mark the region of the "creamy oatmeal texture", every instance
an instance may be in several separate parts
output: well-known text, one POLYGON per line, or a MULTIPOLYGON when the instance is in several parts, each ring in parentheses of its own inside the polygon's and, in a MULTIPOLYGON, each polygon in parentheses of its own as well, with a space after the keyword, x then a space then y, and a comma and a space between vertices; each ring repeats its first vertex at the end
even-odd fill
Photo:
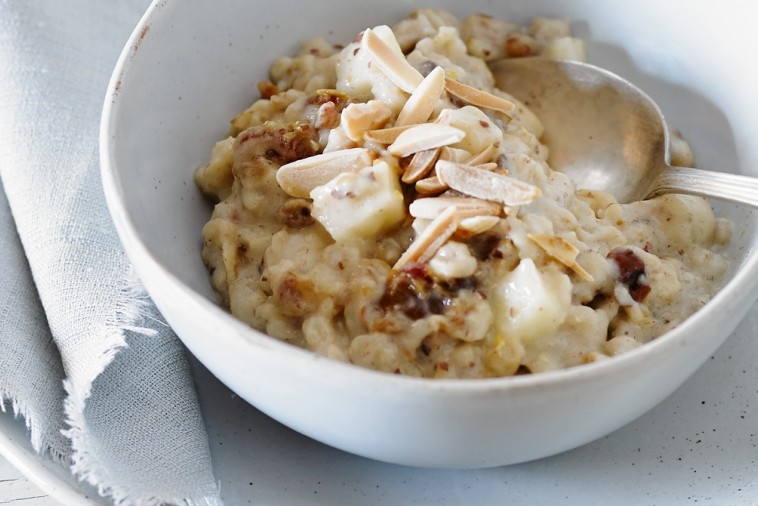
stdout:
MULTIPOLYGON (((297 55, 274 62, 269 80, 260 84, 261 98, 231 121, 231 135, 214 146, 209 163, 195 172, 197 185, 218 202, 203 232, 203 259, 210 271, 212 285, 232 313, 255 328, 328 357, 387 372, 437 378, 477 378, 553 370, 598 360, 638 347, 670 329, 701 307, 717 288, 728 264, 718 251, 729 240, 729 223, 715 218, 706 199, 672 195, 622 206, 608 193, 575 189, 569 178, 549 168, 539 120, 505 91, 496 89, 486 62, 506 57, 584 58, 583 42, 571 36, 567 21, 536 18, 528 28, 476 14, 461 21, 441 10, 419 10, 392 28, 383 25, 365 31, 347 46, 335 46, 320 38, 305 42, 297 55)), ((673 147, 675 164, 688 165, 694 161, 686 143, 678 138, 673 147)))

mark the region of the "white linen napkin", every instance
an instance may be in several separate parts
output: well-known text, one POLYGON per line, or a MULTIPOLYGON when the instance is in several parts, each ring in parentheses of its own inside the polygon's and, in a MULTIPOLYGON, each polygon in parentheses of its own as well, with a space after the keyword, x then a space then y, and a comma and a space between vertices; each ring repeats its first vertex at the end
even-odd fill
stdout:
POLYGON ((117 504, 221 505, 218 488, 213 476, 207 438, 183 347, 149 300, 131 268, 113 228, 101 189, 97 143, 100 113, 109 77, 122 47, 148 4, 147 0, 90 1, 0 0, 0 174, 9 206, 0 199, 0 401, 26 420, 34 449, 50 454, 117 504))

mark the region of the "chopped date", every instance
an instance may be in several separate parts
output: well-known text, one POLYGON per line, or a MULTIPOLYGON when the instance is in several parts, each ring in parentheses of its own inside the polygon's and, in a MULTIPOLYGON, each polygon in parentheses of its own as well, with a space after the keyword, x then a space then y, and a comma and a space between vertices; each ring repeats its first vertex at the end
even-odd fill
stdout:
POLYGON ((490 233, 484 233, 473 236, 468 242, 469 246, 472 253, 477 260, 483 261, 487 260, 494 255, 501 241, 500 237, 498 235, 490 233))
POLYGON ((630 295, 634 301, 639 302, 643 300, 651 291, 646 274, 644 261, 631 249, 627 248, 616 248, 608 253, 607 258, 615 262, 618 267, 619 273, 618 281, 627 286, 630 295))
POLYGON ((455 278, 448 280, 440 282, 440 284, 446 291, 453 292, 457 292, 465 289, 472 290, 476 290, 479 285, 478 279, 474 276, 469 276, 467 277, 459 278, 455 278))
POLYGON ((380 306, 386 310, 393 310, 400 311, 410 318, 419 319, 431 314, 441 314, 444 310, 444 301, 440 293, 430 289, 431 283, 429 279, 424 277, 416 277, 408 271, 401 271, 389 279, 384 293, 379 302, 380 306))
POLYGON ((426 264, 415 262, 408 265, 402 269, 403 273, 415 279, 426 279, 430 277, 429 272, 426 264))
POLYGON ((431 277, 425 264, 413 263, 395 274, 387 282, 384 293, 380 299, 379 304, 385 311, 400 311, 410 318, 419 319, 432 314, 442 314, 449 305, 456 292, 465 289, 475 289, 478 285, 478 281, 473 277, 438 282, 431 277))

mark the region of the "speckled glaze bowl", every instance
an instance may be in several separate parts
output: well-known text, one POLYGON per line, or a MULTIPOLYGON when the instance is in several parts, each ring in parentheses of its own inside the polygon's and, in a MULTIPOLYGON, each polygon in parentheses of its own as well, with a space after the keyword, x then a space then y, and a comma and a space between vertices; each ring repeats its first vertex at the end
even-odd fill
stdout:
MULTIPOLYGON (((421 466, 465 468, 503 465, 552 455, 603 436, 642 415, 679 387, 725 341, 757 296, 756 216, 744 207, 715 203, 717 213, 736 222, 728 283, 704 308, 671 333, 617 358, 561 371, 500 379, 474 380, 425 380, 378 373, 326 359, 268 337, 239 322, 218 306, 200 257, 201 229, 212 210, 191 181, 194 168, 205 162, 214 142, 224 135, 229 120, 258 96, 256 85, 274 58, 292 53, 302 39, 323 34, 336 43, 350 40, 365 27, 395 22, 423 4, 396 0, 362 3, 326 0, 321 2, 199 1, 162 0, 154 2, 132 35, 116 67, 105 102, 101 133, 102 176, 111 213, 127 252, 159 309, 192 353, 224 383, 256 407, 295 430, 346 451, 389 462, 421 466)), ((708 0, 612 2, 539 0, 449 2, 432 3, 461 16, 478 11, 521 22, 539 14, 573 19, 576 34, 588 40, 588 59, 637 83, 658 101, 671 125, 679 126, 694 147, 701 167, 758 176, 758 112, 754 90, 758 89, 758 66, 749 65, 758 37, 739 8, 713 15, 708 0)))

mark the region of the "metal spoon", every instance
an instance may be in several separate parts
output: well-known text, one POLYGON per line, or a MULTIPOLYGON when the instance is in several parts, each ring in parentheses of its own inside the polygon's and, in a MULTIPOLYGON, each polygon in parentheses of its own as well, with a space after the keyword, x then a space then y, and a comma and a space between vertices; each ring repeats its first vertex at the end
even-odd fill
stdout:
POLYGON ((538 116, 545 127, 543 140, 550 150, 549 162, 552 168, 564 172, 574 180, 578 188, 602 190, 614 194, 619 202, 626 203, 668 193, 682 193, 717 198, 758 207, 758 179, 691 168, 670 166, 669 133, 662 112, 652 99, 628 81, 606 70, 584 63, 533 58, 504 59, 491 65, 497 86, 520 100, 538 116))

